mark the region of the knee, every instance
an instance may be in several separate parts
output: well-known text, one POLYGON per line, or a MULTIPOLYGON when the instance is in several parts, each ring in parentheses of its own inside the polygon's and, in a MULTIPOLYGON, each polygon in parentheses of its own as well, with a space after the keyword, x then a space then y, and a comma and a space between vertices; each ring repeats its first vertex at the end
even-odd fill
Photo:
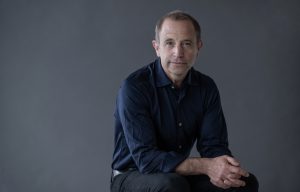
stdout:
POLYGON ((253 192, 258 192, 259 184, 258 180, 257 180, 256 176, 250 173, 249 177, 247 177, 244 179, 246 183, 246 191, 253 192))
POLYGON ((173 173, 169 174, 161 174, 160 178, 159 179, 160 182, 157 185, 157 190, 154 191, 165 192, 180 192, 185 191, 183 192, 188 192, 190 191, 190 187, 188 181, 183 177, 177 174, 173 173))

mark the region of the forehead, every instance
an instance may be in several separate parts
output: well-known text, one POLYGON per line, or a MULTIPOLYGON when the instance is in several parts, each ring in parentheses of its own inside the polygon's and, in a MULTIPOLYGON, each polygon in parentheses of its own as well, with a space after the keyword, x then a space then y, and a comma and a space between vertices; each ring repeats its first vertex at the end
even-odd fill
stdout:
POLYGON ((180 38, 189 39, 196 39, 196 32, 194 27, 191 21, 187 20, 177 20, 167 19, 163 22, 160 33, 159 35, 161 40, 168 38, 172 38, 178 39, 176 38, 182 39, 180 38))

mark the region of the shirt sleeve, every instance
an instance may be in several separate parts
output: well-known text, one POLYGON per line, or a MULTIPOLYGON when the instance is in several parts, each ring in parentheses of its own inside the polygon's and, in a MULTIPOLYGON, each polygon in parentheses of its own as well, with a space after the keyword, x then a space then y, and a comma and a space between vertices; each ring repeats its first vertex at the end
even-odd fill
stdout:
POLYGON ((132 83, 126 80, 122 85, 119 92, 117 102, 117 108, 120 118, 127 144, 133 159, 136 165, 141 173, 148 173, 163 172, 165 173, 174 171, 178 164, 180 164, 183 160, 187 158, 187 156, 174 151, 163 151, 158 148, 157 143, 158 138, 156 132, 157 127, 153 123, 150 112, 151 99, 149 96, 149 90, 146 88, 136 83, 132 83))
POLYGON ((228 147, 228 140, 227 129, 225 120, 221 105, 220 97, 219 92, 216 85, 212 79, 207 80, 207 85, 203 99, 204 103, 204 112, 200 129, 199 130, 197 141, 197 149, 201 156, 210 158, 219 156, 224 155, 232 155, 228 147))

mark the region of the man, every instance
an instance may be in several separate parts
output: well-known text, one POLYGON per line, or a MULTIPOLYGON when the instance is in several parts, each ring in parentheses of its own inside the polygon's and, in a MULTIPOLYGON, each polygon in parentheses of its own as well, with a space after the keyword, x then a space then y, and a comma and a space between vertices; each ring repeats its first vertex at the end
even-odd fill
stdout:
POLYGON ((197 71, 193 67, 202 45, 200 27, 197 21, 188 14, 181 11, 173 11, 164 16, 157 22, 155 39, 152 43, 158 57, 154 62, 132 73, 122 84, 118 94, 115 115, 115 147, 112 165, 113 172, 112 176, 111 191, 141 192, 146 191, 182 192, 196 191, 200 192, 211 191, 234 191, 253 192, 258 191, 258 184, 254 175, 250 174, 240 166, 239 162, 232 156, 228 146, 226 125, 221 106, 218 90, 213 80, 209 77, 197 71), (188 157, 195 141, 201 157, 188 157))

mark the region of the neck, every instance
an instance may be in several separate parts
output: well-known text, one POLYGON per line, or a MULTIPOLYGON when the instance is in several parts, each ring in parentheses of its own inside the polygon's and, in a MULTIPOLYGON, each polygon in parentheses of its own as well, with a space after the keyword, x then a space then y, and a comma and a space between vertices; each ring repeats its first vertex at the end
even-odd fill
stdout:
POLYGON ((176 88, 180 88, 182 84, 182 80, 178 81, 180 80, 172 80, 172 81, 176 88))
POLYGON ((175 87, 180 88, 184 79, 186 75, 182 76, 174 76, 170 75, 169 77, 172 82, 175 86, 175 87))

